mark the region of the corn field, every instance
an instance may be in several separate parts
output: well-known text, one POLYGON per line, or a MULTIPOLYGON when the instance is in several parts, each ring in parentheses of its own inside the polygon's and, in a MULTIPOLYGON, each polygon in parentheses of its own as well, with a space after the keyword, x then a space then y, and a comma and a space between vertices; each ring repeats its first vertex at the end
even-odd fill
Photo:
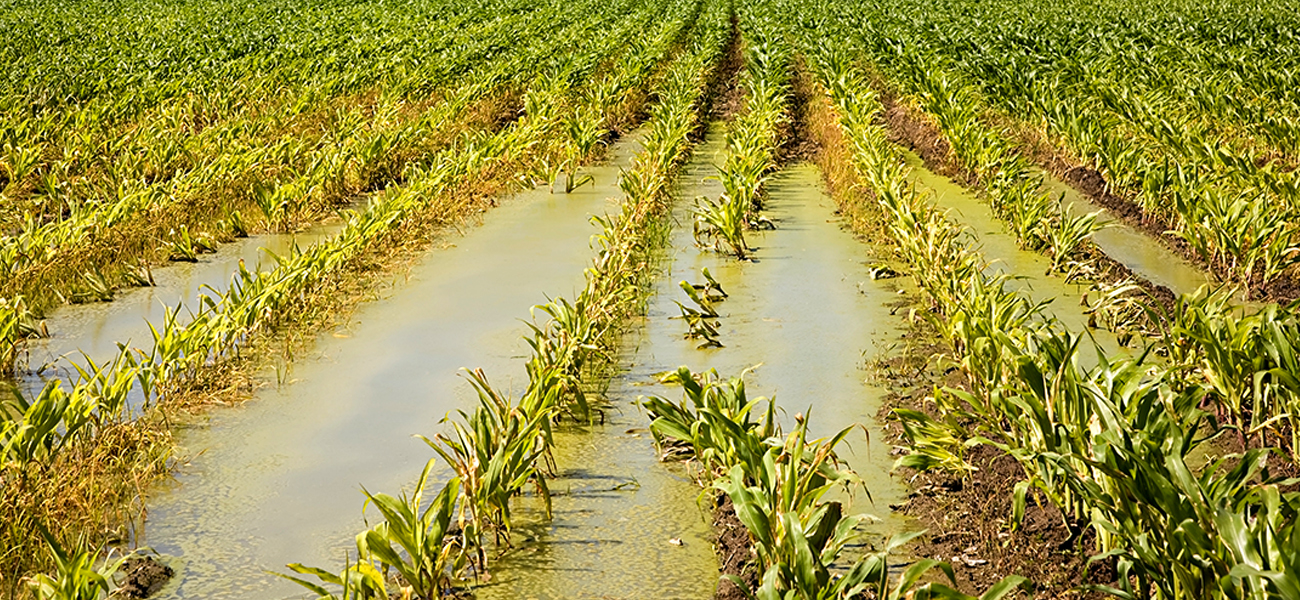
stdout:
POLYGON ((1300 8, 1286 3, 1014 0, 864 3, 796 0, 472 0, 245 0, 0 0, 0 411, 0 598, 274 598, 586 597, 593 581, 648 598, 691 597, 663 574, 614 565, 584 575, 557 531, 578 530, 602 565, 619 544, 662 565, 699 543, 712 597, 763 600, 1106 597, 1171 600, 1300 598, 1300 96, 1300 8), (174 508, 177 497, 220 512, 262 498, 200 495, 197 479, 241 470, 221 450, 242 446, 282 493, 315 495, 298 516, 274 512, 217 527, 174 508), (436 326, 460 333, 401 346, 463 362, 456 388, 393 396, 402 381, 424 381, 375 336, 436 326), (580 268, 552 276, 549 219, 586 198, 580 268), (827 222, 853 239, 838 264, 816 264, 789 236, 827 222), (251 556, 280 561, 228 567, 194 553, 193 537, 228 535, 228 525, 251 556), (630 528, 658 528, 670 513, 705 523, 711 537, 678 536, 644 549, 630 528), (829 355, 857 355, 858 370, 830 375, 784 342, 808 338, 829 355), (414 311, 400 309, 433 264, 464 274, 414 311), (816 198, 812 222, 791 207, 791 173, 812 163, 822 181, 799 190, 816 198), (613 468, 572 463, 573 450, 625 440, 613 468), (611 526, 581 501, 614 510, 623 497, 658 506, 611 526), (976 530, 997 533, 953 558, 929 550, 976 530), (1157 285, 1174 262, 1210 283, 1187 290, 1157 285), (505 264, 524 264, 548 289, 501 285, 505 264), (348 490, 305 476, 310 466, 357 479, 348 490), (866 320, 879 339, 844 340, 832 334, 866 320), (688 488, 693 501, 653 495, 660 478, 688 488), (360 349, 373 348, 364 360, 299 371, 360 349), (852 393, 827 393, 821 379, 853 378, 852 393), (337 397, 287 405, 303 386, 337 397), (386 413, 402 430, 366 428, 371 413, 386 413), (816 307, 795 315, 776 300, 789 294, 816 307), (476 307, 465 316, 438 312, 443 299, 476 307), (168 565, 159 581, 139 580, 142 564, 168 565), (875 376, 895 367, 912 364, 904 384, 875 376), (267 427, 283 446, 257 446, 267 427), (975 508, 970 489, 997 497, 975 508), (269 409, 283 422, 247 422, 269 409), (540 230, 531 248, 510 245, 540 230))

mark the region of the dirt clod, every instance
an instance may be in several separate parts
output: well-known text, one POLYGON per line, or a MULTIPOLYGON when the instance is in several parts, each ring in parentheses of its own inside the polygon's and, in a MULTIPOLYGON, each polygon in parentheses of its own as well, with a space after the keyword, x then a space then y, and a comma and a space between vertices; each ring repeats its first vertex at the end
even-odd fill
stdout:
POLYGON ((151 557, 129 558, 122 566, 119 572, 125 574, 125 579, 117 591, 120 597, 135 599, 142 599, 150 597, 161 589, 174 575, 173 569, 151 557))
MULTIPOLYGON (((758 577, 750 549, 751 541, 747 530, 737 517, 731 499, 724 494, 716 499, 713 513, 714 547, 720 560, 721 574, 726 575, 733 575, 742 579, 751 590, 757 587, 758 577)), ((714 596, 715 600, 745 600, 746 594, 730 581, 725 579, 720 581, 714 596)))

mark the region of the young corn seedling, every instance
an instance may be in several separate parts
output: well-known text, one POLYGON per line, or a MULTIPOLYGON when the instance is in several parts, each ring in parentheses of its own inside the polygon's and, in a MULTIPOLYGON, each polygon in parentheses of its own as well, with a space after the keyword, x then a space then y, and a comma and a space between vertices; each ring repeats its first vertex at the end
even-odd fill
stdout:
POLYGON ((714 302, 719 302, 729 297, 723 288, 710 273, 707 267, 701 269, 701 271, 706 283, 702 285, 696 284, 693 287, 703 293, 704 296, 714 302))
POLYGON ((36 600, 97 600, 110 597, 114 573, 133 555, 128 554, 119 558, 101 561, 96 558, 96 554, 80 547, 72 551, 66 551, 42 525, 41 531, 53 556, 56 570, 54 576, 38 574, 25 581, 36 600), (97 568, 96 563, 101 563, 97 568))
POLYGON ((246 238, 249 234, 249 228, 242 214, 237 210, 231 212, 225 221, 225 225, 228 229, 231 235, 236 238, 246 238))
POLYGON ((0 192, 7 193, 18 188, 28 175, 33 172, 40 161, 42 152, 40 146, 26 147, 17 147, 6 143, 5 152, 5 160, 0 164, 5 172, 7 180, 4 187, 0 187, 0 192))
POLYGON ((472 371, 469 377, 479 395, 480 404, 472 413, 458 412, 465 423, 452 422, 453 435, 438 434, 432 439, 420 437, 454 468, 462 484, 459 523, 462 527, 465 549, 477 553, 476 566, 479 572, 486 572, 486 554, 483 549, 483 539, 489 534, 493 535, 498 547, 504 550, 510 546, 511 517, 510 500, 531 482, 545 501, 549 514, 550 496, 543 474, 536 462, 549 452, 550 428, 554 396, 545 394, 546 390, 531 386, 517 404, 492 388, 481 371, 472 371))
POLYGON ((49 337, 44 321, 38 319, 28 308, 22 296, 18 296, 11 299, 0 298, 0 372, 7 373, 12 372, 20 356, 22 340, 31 337, 49 337))
POLYGON ((713 249, 715 251, 733 254, 737 259, 746 260, 750 250, 744 238, 744 232, 747 226, 746 206, 741 202, 722 195, 717 201, 702 196, 697 198, 694 213, 696 217, 694 225, 694 239, 700 247, 713 249))
POLYGON ((710 318, 715 318, 719 317, 714 304, 718 301, 725 298, 725 295, 721 296, 712 296, 708 294, 709 286, 708 284, 696 286, 684 280, 679 283, 679 287, 684 291, 689 299, 698 307, 697 311, 703 316, 710 318))
POLYGON ((704 486, 722 476, 736 463, 759 461, 766 451, 763 442, 779 432, 774 403, 764 397, 748 399, 743 377, 722 380, 714 369, 697 375, 684 366, 663 378, 662 382, 681 384, 684 398, 676 403, 660 396, 651 396, 641 400, 652 420, 650 428, 664 459, 680 458, 698 462, 703 469, 697 477, 704 486), (757 410, 763 403, 767 405, 766 411, 757 410))
POLYGON ((400 578, 399 585, 406 598, 437 600, 453 588, 465 566, 461 543, 452 532, 452 523, 460 490, 460 478, 454 477, 443 486, 431 503, 426 504, 422 501, 435 460, 426 462, 413 494, 396 497, 364 491, 368 505, 373 504, 383 515, 386 521, 358 534, 356 539, 359 561, 337 574, 295 563, 288 566, 293 572, 315 576, 324 584, 340 586, 342 596, 332 593, 323 586, 290 575, 276 574, 310 590, 323 599, 385 600, 389 598, 385 574, 392 569, 400 578))
POLYGON ((97 302, 111 302, 113 298, 113 285, 109 282, 100 269, 96 267, 93 271, 83 273, 77 285, 72 286, 65 300, 70 303, 79 304, 97 302))
POLYGON ((167 241, 165 247, 169 255, 169 260, 176 262, 197 262, 199 254, 211 253, 216 251, 216 243, 203 236, 196 236, 191 234, 186 226, 181 226, 179 232, 173 229, 170 233, 171 240, 167 241))
POLYGON ((684 337, 688 339, 703 340, 697 349, 714 348, 721 348, 725 346, 719 341, 720 334, 717 321, 712 320, 716 315, 710 316, 696 309, 687 306, 675 301, 681 312, 681 318, 688 324, 688 330, 684 337))

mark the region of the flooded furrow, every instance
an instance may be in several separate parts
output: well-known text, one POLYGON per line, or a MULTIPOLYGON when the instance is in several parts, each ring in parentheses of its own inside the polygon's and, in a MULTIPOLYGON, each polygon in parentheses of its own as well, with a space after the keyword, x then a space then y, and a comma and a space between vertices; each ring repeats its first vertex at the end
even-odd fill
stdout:
POLYGON ((1135 274, 1154 284, 1162 286, 1179 295, 1195 292, 1202 285, 1215 283, 1213 277, 1149 236, 1118 219, 1111 218, 1107 210, 1098 206, 1080 192, 1049 173, 1043 172, 1045 190, 1061 201, 1062 206, 1077 216, 1100 211, 1100 220, 1109 226, 1093 234, 1093 242, 1110 258, 1126 267, 1135 274))
POLYGON ((525 384, 526 327, 520 320, 531 306, 556 295, 569 295, 583 284, 583 270, 591 256, 589 237, 597 231, 588 218, 614 209, 619 169, 628 165, 638 144, 626 139, 612 147, 607 165, 586 169, 595 180, 567 195, 551 195, 546 187, 516 195, 485 215, 483 224, 433 250, 388 297, 362 306, 346 328, 321 335, 310 356, 297 359, 289 381, 277 388, 266 388, 242 408, 215 410, 207 424, 184 433, 183 440, 193 458, 178 476, 174 486, 152 498, 141 542, 177 559, 181 571, 164 598, 285 598, 302 590, 266 572, 296 562, 338 570, 350 551, 355 559, 354 535, 364 527, 361 488, 392 493, 409 486, 433 451, 411 435, 441 432, 440 420, 453 410, 471 408, 476 401, 470 385, 457 375, 461 367, 482 367, 500 388, 520 390, 525 384))
POLYGON ((874 260, 867 248, 840 225, 833 200, 824 191, 820 172, 814 165, 801 164, 784 169, 769 180, 765 214, 777 224, 774 231, 746 233, 756 260, 744 262, 693 246, 690 206, 696 195, 715 197, 722 191, 712 167, 692 169, 682 182, 673 238, 670 275, 658 285, 627 378, 641 385, 640 392, 680 400, 681 388, 658 385, 656 375, 685 365, 696 371, 714 369, 727 378, 757 366, 746 378, 749 395, 773 397, 786 413, 782 418, 790 426, 796 413, 810 413, 812 434, 825 437, 854 424, 864 424, 870 433, 869 440, 860 431, 850 435, 840 454, 863 479, 870 496, 859 491, 852 500, 853 510, 875 515, 882 520, 868 527, 875 540, 906 530, 908 522, 888 507, 905 499, 905 489, 888 473, 893 460, 876 423, 887 390, 867 382, 866 363, 885 354, 899 335, 901 320, 891 313, 901 280, 871 280, 870 270, 874 260), (678 282, 702 283, 706 267, 730 296, 718 306, 722 348, 700 349, 698 341, 684 339, 687 328, 674 301, 689 303, 678 282))
POLYGON ((475 590, 478 600, 601 600, 654 598, 668 600, 704 600, 712 596, 720 571, 711 544, 709 514, 699 503, 700 490, 678 466, 660 463, 645 427, 645 416, 634 404, 643 390, 625 375, 612 379, 601 421, 588 427, 566 427, 556 433, 554 451, 559 473, 547 483, 552 493, 553 515, 549 521, 542 518, 543 508, 540 498, 525 498, 518 507, 519 521, 514 549, 493 565, 493 580, 475 590))
POLYGON ((937 174, 925 168, 919 156, 909 151, 905 151, 907 165, 913 170, 908 178, 922 189, 932 191, 935 204, 938 208, 949 211, 950 217, 968 228, 986 260, 990 261, 989 271, 1009 275, 1008 285, 1025 293, 1036 302, 1051 302, 1045 310, 1073 332, 1089 332, 1107 351, 1119 351, 1121 347, 1111 332, 1087 327, 1088 319, 1081 304, 1090 285, 1079 283, 1068 283, 1063 276, 1048 274, 1051 266, 1050 260, 1042 254, 1021 249, 1014 235, 1008 230, 1007 225, 995 216, 991 208, 967 189, 948 178, 937 174))
MULTIPOLYGON (((52 312, 45 321, 51 334, 49 338, 27 340, 26 344, 30 368, 20 377, 20 385, 27 394, 35 394, 51 379, 75 381, 77 374, 74 365, 85 367, 87 357, 99 364, 117 357, 119 343, 148 349, 153 341, 150 325, 161 330, 168 311, 180 306, 195 307, 201 294, 212 296, 227 290, 242 261, 250 270, 268 271, 277 266, 273 255, 287 256, 296 246, 305 247, 332 236, 342 228, 340 223, 316 225, 299 233, 252 236, 221 245, 216 253, 202 256, 194 263, 178 262, 152 271, 155 286, 118 291, 113 301, 63 306, 52 312)), ((189 318, 184 309, 179 317, 183 323, 189 318)))
MULTIPOLYGON (((520 505, 523 530, 529 532, 513 551, 496 564, 492 583, 475 590, 479 600, 536 599, 629 599, 647 598, 702 600, 712 596, 719 576, 719 565, 712 549, 709 511, 699 504, 700 490, 679 465, 660 463, 646 427, 648 418, 638 406, 647 379, 643 351, 652 329, 638 322, 624 338, 618 364, 623 368, 610 379, 598 422, 587 427, 568 427, 558 432, 554 443, 558 475, 548 484, 554 494, 552 520, 543 519, 541 502, 534 498, 520 505)), ((698 181, 717 172, 713 165, 720 164, 726 144, 722 130, 712 130, 683 169, 682 181, 698 181)), ((678 202, 684 206, 692 197, 689 184, 680 187, 678 202)))

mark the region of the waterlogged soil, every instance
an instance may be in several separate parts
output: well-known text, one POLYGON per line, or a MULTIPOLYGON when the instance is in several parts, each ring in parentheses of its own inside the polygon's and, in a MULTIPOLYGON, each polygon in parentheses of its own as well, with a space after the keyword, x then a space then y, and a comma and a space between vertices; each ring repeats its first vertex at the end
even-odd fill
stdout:
MULTIPOLYGON (((699 599, 712 596, 719 576, 719 563, 715 554, 707 499, 681 465, 659 462, 639 401, 658 367, 648 363, 644 352, 652 335, 647 318, 634 323, 621 343, 622 352, 615 362, 623 368, 608 381, 607 402, 593 424, 557 431, 555 450, 559 476, 548 484, 553 492, 553 519, 545 521, 539 499, 520 503, 527 533, 514 551, 495 563, 492 582, 474 590, 480 599, 654 598, 699 599)), ((693 182, 717 172, 713 167, 725 158, 723 132, 712 128, 683 169, 682 181, 693 182)), ((697 189, 688 183, 680 188, 678 198, 692 198, 697 189)), ((680 242, 682 225, 678 222, 675 242, 680 242)))
POLYGON ((973 242, 983 253, 986 260, 990 262, 989 272, 1008 275, 1007 285, 1024 293, 1035 302, 1047 302, 1046 312, 1074 332, 1089 332, 1108 354, 1124 350, 1109 331, 1088 328, 1088 317, 1081 306, 1090 286, 1085 283, 1069 283, 1061 276, 1048 274, 1051 264, 1049 259, 1039 253, 1023 250, 1005 224, 994 215, 990 207, 965 188, 948 178, 934 173, 924 166, 919 156, 909 151, 905 153, 908 166, 913 169, 909 178, 922 188, 932 191, 936 206, 949 212, 949 217, 968 228, 973 242))
MULTIPOLYGON (((529 350, 522 337, 528 307, 560 294, 570 298, 583 283, 583 270, 590 258, 589 236, 597 232, 588 217, 614 210, 619 169, 627 166, 638 144, 628 139, 611 148, 608 165, 586 169, 595 180, 567 195, 553 195, 544 187, 508 199, 462 236, 448 236, 380 300, 360 307, 351 323, 320 336, 310 356, 299 357, 277 386, 268 386, 240 408, 213 411, 208 424, 182 433, 191 461, 182 468, 173 487, 152 499, 140 543, 181 559, 177 586, 165 598, 243 599, 284 598, 303 590, 269 573, 295 562, 338 571, 350 553, 355 561, 354 535, 365 527, 362 488, 394 494, 409 487, 433 452, 412 434, 431 435, 444 429, 440 421, 452 411, 471 408, 478 401, 470 385, 457 373, 461 367, 483 368, 498 388, 518 391, 527 383, 522 363, 529 350)), ((372 510, 368 517, 372 524, 382 517, 372 510)), ((445 479, 448 472, 440 467, 436 479, 445 479)))
MULTIPOLYGON (((1034 598, 1102 598, 1102 594, 1076 592, 1081 585, 1113 585, 1115 574, 1113 561, 1090 562, 1097 541, 1092 531, 1080 526, 1073 532, 1067 527, 1060 511, 1040 497, 1031 498, 1020 526, 1011 525, 1013 486, 1024 479, 1024 471, 1014 459, 987 446, 974 447, 965 457, 977 470, 965 479, 936 472, 922 474, 906 468, 900 470, 910 489, 907 499, 895 508, 919 521, 927 532, 910 546, 914 555, 948 562, 953 568, 959 590, 976 596, 1009 575, 1021 575, 1034 584, 1034 598)), ((935 386, 961 388, 966 383, 961 372, 939 368, 929 357, 947 348, 928 324, 918 323, 908 332, 906 349, 872 366, 878 380, 893 390, 881 415, 889 440, 901 447, 908 445, 901 425, 887 416, 895 408, 913 409, 937 416, 934 404, 929 399, 935 386)))
MULTIPOLYGON (((1098 261, 1102 270, 1112 272, 1105 278, 1132 278, 1144 287, 1157 301, 1168 304, 1175 295, 1193 292, 1203 284, 1214 284, 1215 278, 1202 268, 1186 259, 1186 252, 1169 246, 1171 240, 1159 238, 1165 231, 1146 222, 1135 227, 1130 212, 1123 209, 1133 206, 1123 200, 1119 204, 1105 201, 1110 195, 1098 196, 1096 183, 1074 172, 1070 179, 1077 188, 1048 172, 1039 173, 1043 178, 1043 191, 1060 200, 1064 208, 1077 215, 1099 212, 1099 221, 1108 226, 1091 237, 1098 252, 1092 258, 1098 261)), ((942 134, 899 102, 894 94, 888 93, 883 96, 887 108, 885 120, 889 126, 892 139, 916 152, 908 161, 917 167, 923 165, 935 173, 964 180, 970 177, 957 166, 949 144, 942 134)))
POLYGON ((1213 285, 1215 281, 1210 274, 1188 261, 1165 245, 1122 220, 1114 217, 1110 211, 1095 204, 1085 195, 1051 174, 1043 172, 1044 190, 1061 200, 1062 205, 1077 215, 1099 212, 1099 221, 1107 224, 1106 228, 1094 233, 1091 240, 1109 258, 1152 285, 1169 290, 1174 295, 1191 294, 1204 285, 1213 285))

